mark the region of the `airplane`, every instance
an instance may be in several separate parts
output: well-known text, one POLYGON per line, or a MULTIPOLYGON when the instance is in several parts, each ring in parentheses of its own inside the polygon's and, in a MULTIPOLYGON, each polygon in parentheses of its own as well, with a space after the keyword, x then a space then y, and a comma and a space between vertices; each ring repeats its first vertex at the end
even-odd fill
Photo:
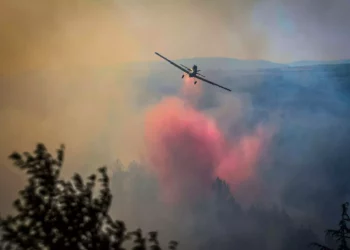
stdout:
MULTIPOLYGON (((191 78, 193 78, 198 79, 213 85, 219 87, 228 91, 231 91, 231 89, 229 89, 220 85, 205 79, 205 76, 199 73, 201 70, 198 69, 197 65, 193 65, 193 67, 191 68, 185 67, 187 66, 181 64, 179 65, 168 59, 156 52, 154 53, 157 55, 168 62, 184 72, 185 73, 191 78)), ((197 82, 197 80, 195 80, 194 83, 195 85, 197 82)), ((184 75, 183 73, 182 78, 184 78, 185 74, 184 75)))

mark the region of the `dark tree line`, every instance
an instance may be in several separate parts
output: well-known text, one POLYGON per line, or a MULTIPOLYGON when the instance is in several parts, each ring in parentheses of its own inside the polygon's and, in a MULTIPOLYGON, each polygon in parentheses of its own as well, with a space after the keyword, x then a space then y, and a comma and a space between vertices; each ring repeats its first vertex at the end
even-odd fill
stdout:
MULTIPOLYGON (((130 242, 133 250, 141 250, 148 249, 157 250, 161 249, 156 230, 145 235, 140 228, 134 231, 128 231, 123 221, 113 220, 109 214, 112 198, 110 187, 110 181, 105 167, 100 168, 97 174, 91 175, 85 180, 77 173, 68 181, 61 179, 60 174, 64 159, 64 149, 63 145, 57 152, 56 158, 51 155, 43 144, 38 144, 34 152, 21 154, 13 153, 10 157, 14 164, 28 175, 28 182, 25 188, 19 192, 19 197, 13 204, 17 213, 0 219, 0 250, 25 249, 33 250, 40 249, 64 249, 71 250, 113 249, 120 250, 125 249, 124 243, 130 242)), ((304 249, 309 241, 316 238, 314 234, 310 229, 296 228, 289 217, 284 211, 268 210, 253 206, 245 212, 234 199, 227 184, 218 178, 213 185, 213 195, 209 200, 204 201, 194 208, 193 219, 197 221, 196 225, 193 229, 191 238, 198 243, 199 249, 230 249, 234 246, 240 249, 270 249, 271 243, 280 244, 277 249, 287 250, 304 249), (280 238, 280 243, 275 239, 280 238)), ((343 203, 342 208, 342 216, 337 230, 327 230, 325 235, 334 239, 338 246, 337 250, 350 250, 347 242, 350 232, 346 224, 350 221, 348 213, 348 203, 343 203)), ((330 247, 317 243, 310 244, 322 250, 335 250, 330 247)), ((177 248, 178 242, 171 241, 167 247, 172 250, 177 248)))
MULTIPOLYGON (((346 202, 342 205, 342 212, 341 219, 339 222, 339 228, 337 229, 329 229, 325 231, 326 237, 333 239, 337 244, 338 245, 336 249, 339 250, 350 250, 348 243, 348 241, 350 238, 350 230, 347 225, 347 224, 350 220, 348 213, 348 208, 349 204, 350 203, 346 202)), ((322 250, 333 250, 332 248, 325 245, 321 244, 315 242, 310 245, 316 247, 322 250)))
POLYGON ((166 228, 170 226, 185 247, 191 246, 191 249, 211 250, 216 249, 224 250, 237 249, 252 250, 256 249, 265 250, 307 250, 310 242, 318 241, 317 236, 311 228, 300 226, 299 222, 294 221, 285 210, 277 207, 268 207, 255 203, 251 207, 243 208, 231 192, 229 185, 222 180, 218 178, 213 182, 211 193, 196 200, 180 202, 170 209, 156 200, 161 189, 156 180, 147 172, 143 166, 133 163, 126 168, 118 161, 111 177, 111 183, 117 198, 122 197, 123 203, 115 205, 116 217, 128 217, 124 212, 130 213, 130 209, 142 207, 141 211, 133 211, 132 214, 141 214, 139 218, 130 218, 138 224, 151 225, 158 222, 157 217, 166 217, 170 210, 173 218, 168 222, 163 220, 159 226, 166 228), (152 217, 147 223, 142 213, 147 213, 147 218, 152 217), (120 205, 125 206, 119 210, 120 205), (147 201, 143 200, 147 196, 147 201))
MULTIPOLYGON (((79 174, 75 174, 70 182, 63 180, 60 175, 64 159, 64 146, 57 150, 57 156, 53 157, 43 144, 38 144, 34 152, 21 154, 16 152, 10 155, 10 158, 16 166, 28 175, 28 182, 25 188, 19 192, 19 198, 15 200, 13 204, 16 211, 16 215, 10 215, 5 218, 0 218, 0 248, 8 250, 17 249, 33 250, 44 249, 59 250, 63 249, 70 250, 80 250, 111 249, 120 250, 125 249, 123 245, 127 240, 133 243, 133 250, 143 250, 148 248, 154 250, 161 250, 157 232, 151 232, 145 237, 142 230, 128 231, 123 221, 113 220, 109 214, 112 197, 109 185, 109 178, 105 167, 100 168, 97 175, 90 175, 85 182, 79 174), (100 187, 96 195, 96 187, 99 183, 100 187)), ((170 241, 168 249, 175 250, 178 244, 176 241, 170 241)))

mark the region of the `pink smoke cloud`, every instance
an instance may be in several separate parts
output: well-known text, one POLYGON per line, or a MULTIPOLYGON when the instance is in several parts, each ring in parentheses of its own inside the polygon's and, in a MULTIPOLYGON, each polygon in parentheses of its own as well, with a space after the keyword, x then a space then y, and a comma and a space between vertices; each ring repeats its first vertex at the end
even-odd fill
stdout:
POLYGON ((250 135, 243 136, 231 142, 224 138, 223 133, 214 119, 196 109, 187 99, 189 95, 195 98, 202 92, 201 88, 194 89, 201 84, 194 85, 189 79, 185 79, 183 90, 187 98, 169 97, 165 98, 146 114, 145 127, 145 137, 148 159, 153 170, 157 175, 162 186, 165 201, 193 200, 208 193, 215 178, 219 177, 228 183, 233 193, 241 184, 255 176, 257 163, 267 137, 264 129, 260 127, 250 135))
POLYGON ((159 178, 165 193, 166 199, 177 200, 184 196, 192 197, 203 193, 210 185, 215 175, 215 166, 219 164, 222 140, 220 132, 217 128, 215 122, 197 111, 180 99, 174 97, 165 99, 149 112, 146 118, 146 142, 150 161, 159 178))

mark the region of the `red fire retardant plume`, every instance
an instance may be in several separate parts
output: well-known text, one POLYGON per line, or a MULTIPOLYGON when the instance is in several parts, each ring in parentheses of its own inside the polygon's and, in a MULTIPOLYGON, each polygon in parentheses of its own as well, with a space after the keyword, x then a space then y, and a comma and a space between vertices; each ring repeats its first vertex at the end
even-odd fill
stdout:
MULTIPOLYGON (((230 185, 232 193, 243 182, 254 176, 256 164, 260 154, 264 140, 264 131, 260 127, 254 134, 242 137, 234 142, 227 141, 218 127, 216 121, 197 110, 187 102, 177 97, 166 97, 146 114, 145 127, 145 140, 148 159, 152 168, 157 175, 162 186, 163 198, 168 201, 193 200, 207 194, 214 179, 218 177, 226 181, 230 185)), ((199 95, 201 90, 195 89, 198 85, 189 84, 190 79, 185 79, 183 90, 184 94, 199 95)))

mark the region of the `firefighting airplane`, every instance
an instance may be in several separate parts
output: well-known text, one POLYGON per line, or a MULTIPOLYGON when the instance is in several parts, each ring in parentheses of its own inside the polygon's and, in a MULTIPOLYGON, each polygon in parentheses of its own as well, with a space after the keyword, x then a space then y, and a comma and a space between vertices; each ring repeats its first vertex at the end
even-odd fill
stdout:
MULTIPOLYGON (((191 78, 193 78, 198 79, 213 85, 219 87, 228 91, 231 91, 231 89, 229 89, 220 85, 205 79, 204 80, 205 76, 197 72, 199 72, 197 65, 193 65, 193 67, 191 68, 185 67, 187 66, 181 64, 179 65, 175 63, 168 59, 156 52, 154 53, 157 55, 168 62, 184 72, 185 73, 191 78)), ((195 85, 197 82, 197 80, 195 80, 194 83, 195 85)), ((185 74, 183 74, 182 77, 183 79, 185 74)))

